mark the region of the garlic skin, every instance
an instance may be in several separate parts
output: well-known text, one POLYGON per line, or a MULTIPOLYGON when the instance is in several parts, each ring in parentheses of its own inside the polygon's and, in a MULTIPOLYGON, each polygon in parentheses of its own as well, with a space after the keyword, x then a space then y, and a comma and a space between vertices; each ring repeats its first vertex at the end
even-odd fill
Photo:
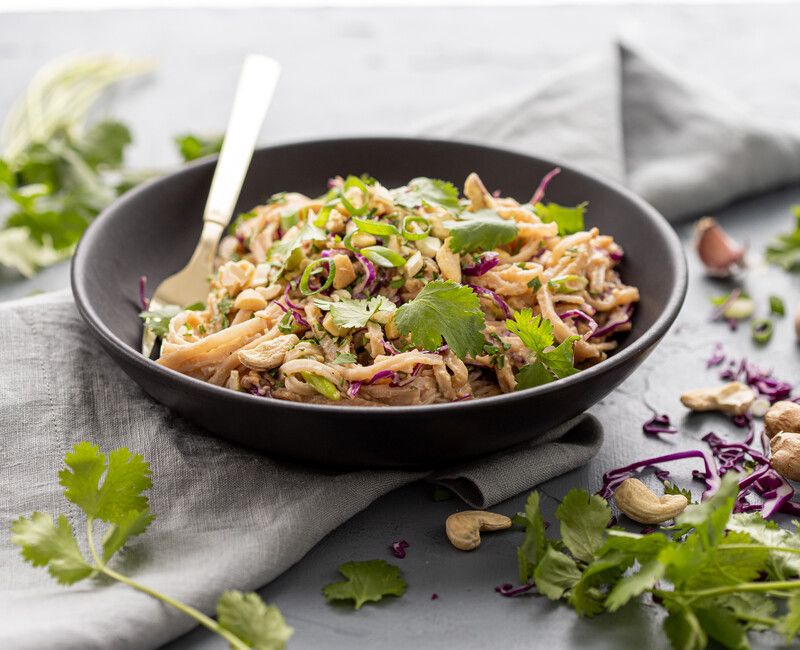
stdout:
POLYGON ((695 245, 698 255, 706 270, 707 274, 716 277, 729 277, 739 267, 743 267, 746 250, 731 238, 712 217, 704 217, 698 221, 695 227, 695 245))

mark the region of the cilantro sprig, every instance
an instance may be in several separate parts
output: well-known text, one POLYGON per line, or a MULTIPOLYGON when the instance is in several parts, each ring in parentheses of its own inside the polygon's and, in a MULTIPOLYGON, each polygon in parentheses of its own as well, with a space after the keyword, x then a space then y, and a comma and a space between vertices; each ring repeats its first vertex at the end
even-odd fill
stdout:
POLYGON ((314 304, 323 311, 330 311, 335 325, 344 328, 362 328, 366 326, 368 321, 380 313, 387 316, 396 310, 396 305, 383 296, 376 296, 368 300, 360 299, 345 299, 334 301, 318 298, 314 299, 314 304))
POLYGON ((552 203, 537 203, 534 207, 534 211, 544 223, 549 223, 553 222, 558 225, 558 236, 564 236, 580 232, 584 230, 584 217, 588 202, 584 202, 574 207, 567 207, 552 203))
POLYGON ((485 209, 473 213, 469 212, 463 212, 458 221, 447 221, 442 225, 449 230, 450 240, 450 248, 456 253, 472 252, 480 250, 491 250, 501 245, 509 243, 517 237, 518 229, 514 221, 503 219, 495 210, 485 209))
POLYGON ((452 183, 436 179, 424 177, 418 177, 411 180, 406 186, 393 191, 393 199, 396 204, 410 209, 427 205, 441 207, 450 210, 458 210, 460 207, 458 190, 452 183))
POLYGON ((769 262, 780 266, 788 271, 796 271, 800 270, 800 205, 792 206, 792 211, 795 217, 795 227, 793 231, 780 235, 766 247, 766 258, 769 262))
POLYGON ((508 330, 519 337, 523 343, 534 355, 528 364, 520 369, 517 379, 517 390, 539 386, 569 376, 579 371, 573 366, 574 344, 580 337, 575 336, 569 337, 556 346, 552 323, 540 315, 534 316, 529 308, 514 313, 513 318, 506 321, 508 330))
POLYGON ((729 472, 717 493, 704 503, 689 506, 676 520, 676 527, 685 533, 675 539, 658 532, 643 535, 608 527, 612 512, 604 499, 577 489, 568 493, 555 513, 560 523, 561 539, 549 539, 545 533, 545 524, 539 508, 539 493, 530 494, 523 514, 516 519, 524 524, 525 538, 517 552, 522 582, 534 582, 538 593, 552 600, 563 600, 585 617, 618 610, 632 600, 647 592, 668 611, 663 628, 675 650, 702 650, 712 640, 729 649, 749 649, 748 631, 771 629, 791 640, 800 628, 800 531, 780 529, 757 514, 732 514, 738 490, 737 477, 729 472))
POLYGON ((192 607, 137 582, 114 569, 109 563, 131 538, 143 534, 154 519, 145 492, 152 487, 150 464, 141 456, 121 447, 105 455, 96 445, 84 441, 75 445, 65 458, 65 466, 59 473, 59 480, 64 489, 64 496, 85 514, 85 534, 90 556, 86 557, 80 548, 73 526, 63 513, 56 517, 37 511, 29 517, 21 516, 13 522, 11 541, 20 547, 23 558, 36 567, 46 567, 51 576, 61 585, 70 585, 101 574, 150 596, 182 612, 227 641, 234 650, 251 648, 281 650, 293 633, 276 606, 266 606, 257 594, 226 591, 217 601, 217 621, 192 607), (98 529, 104 529, 98 546, 98 529))
POLYGON ((478 296, 468 287, 459 285, 451 281, 436 280, 428 283, 417 296, 397 309, 395 316, 395 322, 401 334, 410 336, 414 345, 427 350, 437 350, 444 340, 457 356, 462 359, 469 355, 477 356, 481 354, 486 343, 483 331, 485 324, 485 317, 480 307, 478 296))

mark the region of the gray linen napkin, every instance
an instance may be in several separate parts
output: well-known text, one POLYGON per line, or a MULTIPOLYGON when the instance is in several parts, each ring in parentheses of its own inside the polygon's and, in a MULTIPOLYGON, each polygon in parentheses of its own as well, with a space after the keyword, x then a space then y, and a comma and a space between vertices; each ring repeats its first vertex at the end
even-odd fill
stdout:
POLYGON ((521 92, 435 115, 412 128, 414 133, 492 143, 555 159, 603 174, 628 186, 673 221, 722 207, 740 197, 768 190, 800 179, 800 130, 764 120, 737 97, 713 89, 713 85, 676 70, 668 64, 627 44, 615 44, 562 68, 521 92))
POLYGON ((123 572, 131 572, 139 581, 210 612, 218 595, 225 589, 253 590, 264 585, 296 562, 324 536, 386 492, 425 476, 447 485, 474 507, 487 507, 587 462, 599 450, 603 433, 595 417, 585 415, 549 433, 539 445, 527 444, 482 461, 440 472, 376 471, 325 472, 277 461, 211 438, 149 398, 119 369, 88 334, 68 291, 0 304, 0 433, 0 648, 154 648, 192 628, 192 620, 124 586, 85 582, 69 588, 58 586, 44 571, 24 563, 10 540, 10 522, 36 510, 80 520, 77 509, 64 500, 56 478, 66 451, 83 438, 107 451, 122 446, 142 454, 152 464, 154 484, 149 496, 157 520, 123 555, 123 572))

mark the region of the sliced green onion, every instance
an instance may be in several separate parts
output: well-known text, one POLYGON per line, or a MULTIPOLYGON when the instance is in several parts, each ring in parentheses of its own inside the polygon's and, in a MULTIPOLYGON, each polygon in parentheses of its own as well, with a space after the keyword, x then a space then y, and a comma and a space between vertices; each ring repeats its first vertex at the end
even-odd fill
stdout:
POLYGON ((299 215, 298 211, 293 211, 286 213, 281 213, 280 218, 281 229, 284 233, 299 222, 299 215))
POLYGON ((316 218, 313 222, 314 225, 319 228, 324 228, 328 221, 330 213, 335 206, 336 202, 328 203, 322 206, 316 218))
POLYGON ((368 189, 366 184, 360 179, 354 176, 349 176, 346 180, 340 196, 340 200, 351 216, 361 216, 366 213, 368 206, 368 189), (346 191, 354 187, 358 188, 363 193, 363 204, 361 208, 355 208, 344 195, 346 191))
POLYGON ((288 334, 293 333, 294 329, 294 320, 293 316, 291 312, 286 312, 283 316, 278 324, 278 328, 280 332, 284 334, 288 334))
POLYGON ((780 316, 785 316, 785 308, 783 300, 779 296, 771 295, 769 298, 770 311, 774 314, 780 316))
POLYGON ((724 310, 723 315, 725 318, 737 320, 743 320, 749 318, 753 313, 755 309, 755 303, 750 297, 738 297, 730 303, 730 305, 724 310))
POLYGON ((358 251, 368 259, 378 265, 386 268, 403 267, 406 263, 405 258, 390 249, 383 246, 376 245, 364 248, 358 251))
POLYGON ((356 225, 359 231, 378 236, 390 236, 400 234, 400 232, 394 225, 365 219, 353 218, 353 221, 356 225))
POLYGON ((764 344, 769 341, 773 333, 773 325, 771 321, 767 319, 757 319, 752 322, 751 330, 752 328, 752 337, 754 341, 760 344, 764 344))
POLYGON ((558 277, 553 279, 548 282, 548 287, 556 293, 571 293, 579 291, 585 288, 588 283, 588 279, 583 276, 573 275, 571 274, 558 277))
POLYGON ((402 233, 401 233, 406 240, 415 241, 423 239, 427 237, 431 230, 431 224, 424 217, 413 215, 404 217, 402 224, 402 233), (421 224, 424 229, 420 231, 411 230, 411 224, 421 224))
POLYGON ((321 395, 331 400, 337 401, 341 399, 341 395, 334 384, 327 379, 304 371, 300 373, 304 380, 321 395))
POLYGON ((300 281, 299 288, 302 294, 306 296, 313 295, 330 287, 334 280, 336 271, 335 264, 333 257, 315 259, 305 268, 300 281), (321 272, 321 268, 323 264, 328 264, 328 274, 324 283, 316 290, 309 289, 309 282, 312 275, 321 272), (318 266, 320 269, 316 270, 318 266))
POLYGON ((540 278, 538 276, 533 278, 530 282, 527 283, 527 286, 531 288, 534 293, 538 292, 542 285, 540 278))

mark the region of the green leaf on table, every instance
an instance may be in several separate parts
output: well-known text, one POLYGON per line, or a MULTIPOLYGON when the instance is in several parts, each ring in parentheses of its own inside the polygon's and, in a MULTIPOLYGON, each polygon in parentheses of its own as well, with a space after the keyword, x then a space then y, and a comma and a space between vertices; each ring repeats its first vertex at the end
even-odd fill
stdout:
POLYGON ((111 120, 105 120, 93 124, 75 144, 85 161, 93 168, 116 168, 122 164, 125 149, 132 141, 131 133, 127 126, 119 121, 111 120))
POLYGON ((567 555, 550 546, 546 550, 541 560, 534 571, 534 580, 538 591, 552 600, 558 600, 563 596, 564 592, 574 587, 581 578, 581 572, 575 561, 567 555))
POLYGON ((219 153, 221 150, 224 139, 223 135, 217 134, 206 136, 194 134, 183 134, 175 137, 174 140, 180 155, 184 162, 189 162, 202 157, 219 153))
POLYGON ((36 567, 46 566, 49 572, 60 584, 71 585, 92 575, 94 569, 84 559, 79 549, 71 526, 65 515, 60 515, 55 524, 50 515, 35 511, 29 518, 21 517, 13 522, 11 528, 11 542, 21 547, 23 558, 36 567))
POLYGON ((530 493, 526 501, 524 512, 517 516, 520 524, 524 524, 525 530, 525 539, 517 550, 519 567, 520 580, 523 584, 533 577, 536 568, 544 555, 548 544, 545 534, 546 526, 540 510, 540 493, 535 491, 530 493))
POLYGON ((666 567, 656 559, 649 562, 639 567, 638 570, 620 579, 609 593, 605 603, 609 611, 613 612, 620 608, 632 599, 652 588, 664 575, 666 567))
POLYGON ((796 220, 794 230, 788 233, 781 234, 766 247, 765 255, 767 260, 771 263, 778 265, 789 271, 795 271, 800 270, 800 205, 792 206, 792 210, 796 220))
POLYGON ((791 641, 796 636, 800 630, 800 594, 796 590, 786 602, 787 608, 787 613, 781 620, 779 627, 779 631, 786 637, 787 641, 791 641))
POLYGON ((459 285, 449 280, 445 281, 437 280, 428 283, 414 299, 401 306, 396 312, 395 323, 402 334, 409 335, 415 346, 429 350, 434 350, 441 347, 443 339, 457 356, 462 359, 469 355, 477 356, 482 353, 485 342, 483 331, 486 322, 477 295, 468 287, 459 285))
POLYGON ((671 643, 672 647, 677 650, 705 650, 708 643, 708 638, 694 612, 688 607, 681 606, 670 610, 669 616, 664 621, 664 630, 671 643))
POLYGON ((611 554, 603 558, 593 561, 583 572, 579 581, 572 589, 569 596, 569 602, 581 616, 594 616, 604 610, 607 588, 617 582, 629 566, 627 559, 622 554, 611 554))
POLYGON ((427 205, 440 207, 451 210, 456 210, 460 207, 458 190, 453 184, 445 181, 423 177, 413 178, 406 186, 392 190, 393 199, 396 204, 410 209, 427 205))
MULTIPOLYGON (((745 533, 755 542, 767 546, 787 547, 791 549, 800 550, 800 532, 796 529, 792 531, 781 528, 774 522, 765 520, 759 513, 739 513, 732 516, 727 524, 730 531, 745 533)), ((800 575, 800 554, 788 552, 770 551, 767 569, 773 580, 787 580, 800 575)))
POLYGON ((724 609, 714 608, 696 608, 694 612, 697 619, 704 632, 711 638, 730 650, 749 650, 750 646, 746 631, 733 615, 724 609))
POLYGON ((81 508, 88 518, 96 518, 110 523, 121 524, 132 510, 140 512, 148 509, 148 499, 142 493, 152 486, 150 465, 140 455, 131 453, 127 448, 120 448, 110 452, 107 456, 99 451, 99 447, 84 441, 76 444, 65 458, 66 467, 59 472, 60 483, 65 489, 64 494, 67 499, 81 508))
POLYGON ((732 512, 735 499, 738 493, 738 481, 735 473, 728 473, 723 477, 720 487, 712 497, 705 501, 698 504, 690 504, 676 519, 676 524, 691 526, 712 545, 719 543, 723 536, 732 512))
POLYGON ((515 222, 511 220, 503 219, 495 210, 486 209, 473 212, 462 212, 458 221, 446 221, 442 226, 449 230, 450 247, 453 252, 460 253, 491 250, 501 245, 509 243, 517 237, 518 229, 515 222))
POLYGON ((556 511, 556 515, 560 522, 560 529, 562 540, 566 546, 576 558, 585 562, 590 562, 604 543, 606 529, 612 517, 612 511, 605 499, 597 495, 589 495, 587 491, 573 488, 563 499, 556 511))
POLYGON ((584 230, 584 214, 589 202, 585 202, 573 207, 567 207, 552 203, 538 203, 534 206, 534 210, 537 216, 545 223, 556 223, 558 227, 558 236, 564 236, 580 232, 584 230))
POLYGON ((217 615, 220 626, 235 635, 248 646, 257 650, 282 650, 294 633, 293 628, 287 625, 278 607, 265 604, 258 594, 251 592, 247 593, 231 590, 223 593, 217 603, 217 615))
POLYGON ((400 576, 400 569, 382 560, 371 560, 358 562, 348 562, 340 566, 339 570, 348 580, 328 584, 323 589, 323 594, 328 601, 339 600, 353 600, 355 609, 359 609, 365 602, 376 602, 389 595, 401 596, 405 593, 407 586, 400 576))
POLYGON ((612 552, 621 553, 633 560, 637 560, 640 564, 646 564, 657 557, 664 548, 672 543, 661 533, 653 533, 646 535, 641 535, 618 529, 608 529, 606 533, 606 538, 602 548, 597 553, 598 557, 612 552))

